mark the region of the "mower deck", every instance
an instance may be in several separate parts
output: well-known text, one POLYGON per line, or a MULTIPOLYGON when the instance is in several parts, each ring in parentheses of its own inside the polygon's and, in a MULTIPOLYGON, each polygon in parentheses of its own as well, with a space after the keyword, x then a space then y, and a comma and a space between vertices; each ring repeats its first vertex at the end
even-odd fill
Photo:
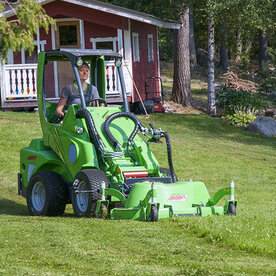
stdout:
MULTIPOLYGON (((168 218, 174 216, 198 216, 221 215, 229 213, 229 201, 236 205, 238 203, 234 200, 226 201, 224 206, 213 206, 224 196, 229 194, 232 199, 234 195, 234 186, 232 181, 230 187, 219 190, 212 198, 210 198, 204 182, 193 182, 191 181, 166 184, 158 182, 151 182, 147 182, 135 183, 131 190, 130 194, 127 198, 122 194, 116 190, 111 188, 102 188, 102 196, 110 196, 114 200, 118 200, 123 203, 124 207, 110 209, 110 219, 122 219, 145 220, 156 221, 162 218, 168 218)), ((99 206, 105 199, 97 201, 99 206)))

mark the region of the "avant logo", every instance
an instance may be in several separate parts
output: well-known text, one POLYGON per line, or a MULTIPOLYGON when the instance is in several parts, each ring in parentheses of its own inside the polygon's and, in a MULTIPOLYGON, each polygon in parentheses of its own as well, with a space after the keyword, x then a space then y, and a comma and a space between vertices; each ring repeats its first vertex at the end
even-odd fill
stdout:
POLYGON ((168 199, 170 200, 177 201, 175 200, 180 201, 186 201, 187 200, 187 196, 185 195, 173 195, 168 199))

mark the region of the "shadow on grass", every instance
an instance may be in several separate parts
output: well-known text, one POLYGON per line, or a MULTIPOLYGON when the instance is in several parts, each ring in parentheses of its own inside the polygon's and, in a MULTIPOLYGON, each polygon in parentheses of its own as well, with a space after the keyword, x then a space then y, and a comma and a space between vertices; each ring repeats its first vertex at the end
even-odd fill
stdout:
MULTIPOLYGON (((0 197, 0 215, 4 215, 21 216, 30 216, 27 206, 5 198, 0 197)), ((64 214, 60 216, 63 217, 75 217, 74 213, 73 212, 69 210, 65 210, 64 214)))
POLYGON ((175 128, 179 129, 179 127, 185 128, 185 132, 189 132, 188 136, 192 135, 193 136, 203 135, 207 137, 211 137, 228 140, 234 142, 250 145, 264 145, 276 149, 276 140, 274 137, 270 138, 255 134, 239 128, 229 125, 224 122, 219 118, 213 118, 207 115, 203 114, 191 114, 187 115, 177 114, 165 114, 162 116, 158 115, 158 122, 165 130, 165 125, 169 123, 169 124, 175 128), (164 128, 162 125, 163 122, 164 128))
POLYGON ((4 214, 7 215, 22 216, 26 216, 30 215, 28 213, 27 206, 16 202, 5 198, 0 197, 0 215, 4 214))

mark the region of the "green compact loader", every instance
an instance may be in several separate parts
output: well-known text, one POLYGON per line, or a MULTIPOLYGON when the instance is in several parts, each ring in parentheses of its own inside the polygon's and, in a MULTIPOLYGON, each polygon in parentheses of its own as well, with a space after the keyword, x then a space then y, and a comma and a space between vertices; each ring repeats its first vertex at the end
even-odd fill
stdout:
POLYGON ((178 181, 173 165, 170 140, 168 134, 164 131, 156 128, 152 125, 148 128, 143 125, 134 114, 130 113, 126 90, 123 76, 121 55, 107 50, 93 50, 61 49, 50 51, 40 52, 38 56, 37 81, 37 94, 39 114, 43 135, 42 139, 33 139, 28 147, 21 149, 20 156, 20 172, 18 176, 18 193, 26 198, 29 214, 37 216, 41 215, 52 216, 63 215, 67 203, 72 203, 75 215, 79 217, 108 217, 112 219, 129 219, 147 221, 153 221, 174 216, 199 216, 235 214, 237 202, 234 198, 234 183, 231 181, 229 186, 218 191, 211 199, 204 183, 196 181, 178 181), (72 104, 67 110, 63 119, 55 115, 58 93, 66 83, 74 81, 78 88, 81 105, 72 104), (90 64, 90 83, 97 86, 100 97, 86 102, 77 69, 84 61, 90 64), (150 143, 159 143, 162 138, 166 143, 169 169, 161 168, 150 148, 150 143), (123 106, 106 106, 106 91, 111 88, 117 91, 123 106), (229 195, 229 199, 225 202, 224 206, 215 206, 224 195, 229 195), (107 65, 112 73, 112 77, 107 77, 107 65))

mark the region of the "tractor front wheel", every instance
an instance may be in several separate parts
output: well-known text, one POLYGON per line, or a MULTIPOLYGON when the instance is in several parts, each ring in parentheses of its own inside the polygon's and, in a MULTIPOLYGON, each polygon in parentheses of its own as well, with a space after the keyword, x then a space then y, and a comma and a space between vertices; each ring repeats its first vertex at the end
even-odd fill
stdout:
POLYGON ((101 190, 101 183, 104 182, 107 189, 109 187, 109 183, 108 179, 103 171, 96 169, 86 169, 77 173, 73 186, 72 193, 72 203, 75 215, 78 217, 95 217, 96 215, 97 200, 101 199, 100 188, 101 190))
POLYGON ((66 206, 67 198, 67 188, 65 183, 60 175, 54 172, 48 171, 41 171, 36 173, 31 177, 27 190, 27 206, 30 214, 36 216, 57 216, 63 214, 66 206))

